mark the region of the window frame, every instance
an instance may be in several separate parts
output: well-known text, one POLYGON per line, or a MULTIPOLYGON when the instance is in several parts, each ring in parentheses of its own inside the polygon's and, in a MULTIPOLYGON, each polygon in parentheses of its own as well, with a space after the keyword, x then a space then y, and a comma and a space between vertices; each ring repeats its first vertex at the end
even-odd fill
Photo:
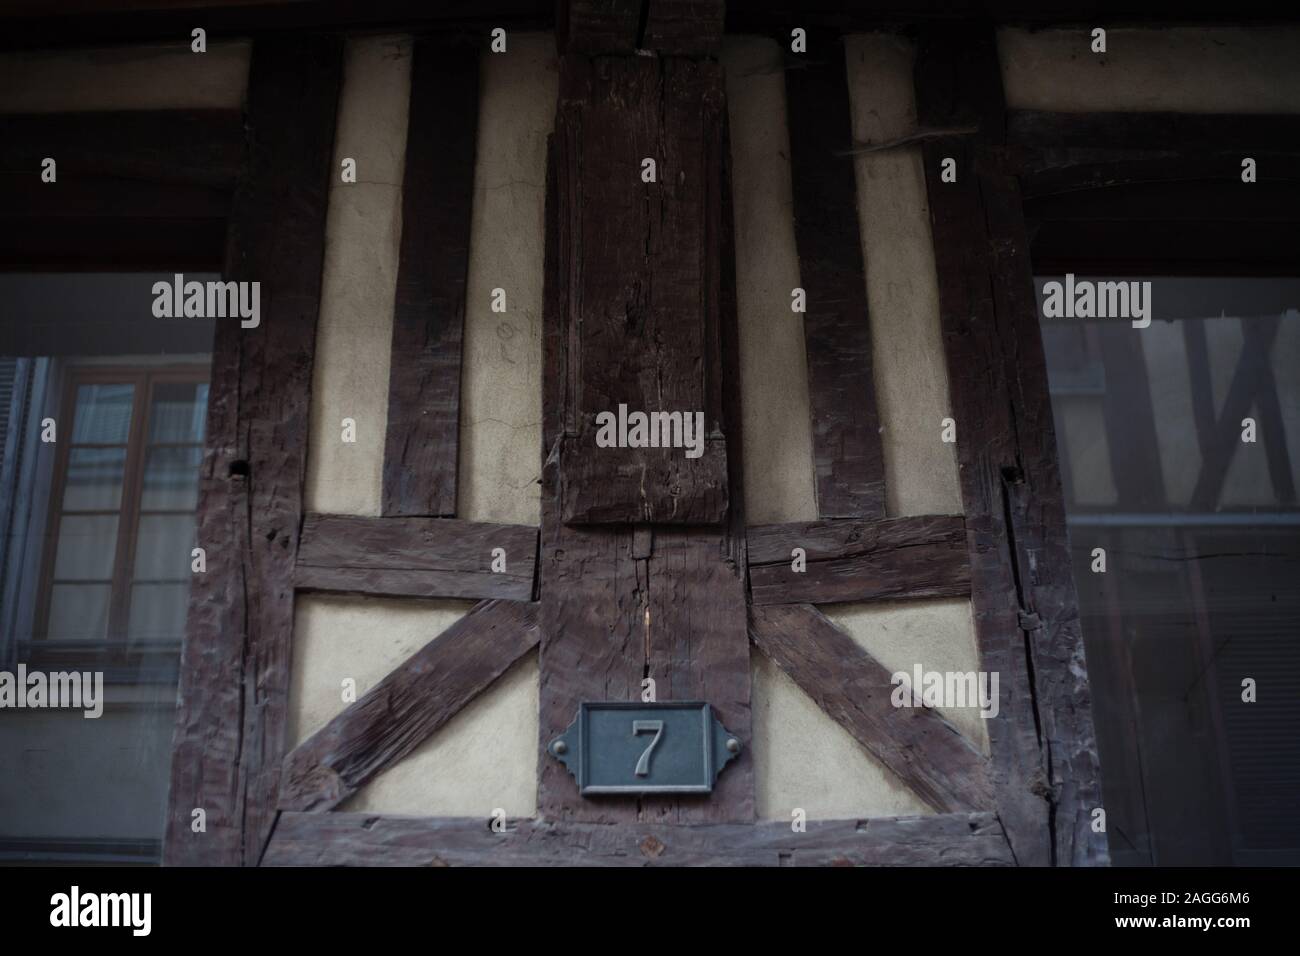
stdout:
MULTIPOLYGON (((157 384, 211 384, 211 365, 179 362, 165 365, 67 365, 58 388, 57 422, 64 439, 57 441, 41 536, 42 543, 32 635, 26 658, 36 666, 63 667, 92 665, 105 670, 105 679, 132 682, 174 682, 185 635, 170 643, 150 640, 130 641, 127 636, 135 555, 141 516, 141 498, 147 450, 152 447, 147 440, 151 401, 157 384), (77 390, 84 384, 132 384, 135 388, 127 441, 113 562, 106 635, 94 640, 56 640, 47 636, 61 517, 71 452, 77 390)), ((165 443, 206 448, 206 443, 165 443)), ((197 510, 188 512, 197 520, 197 510)))

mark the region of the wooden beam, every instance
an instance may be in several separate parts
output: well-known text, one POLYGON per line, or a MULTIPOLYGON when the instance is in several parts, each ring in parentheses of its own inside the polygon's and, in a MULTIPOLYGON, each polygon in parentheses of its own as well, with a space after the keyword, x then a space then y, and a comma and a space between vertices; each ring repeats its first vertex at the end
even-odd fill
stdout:
POLYGON ((726 5, 725 0, 644 0, 647 7, 641 44, 643 48, 665 54, 692 56, 717 56, 721 51, 726 5))
POLYGON ((341 38, 307 36, 255 42, 247 95, 251 150, 248 172, 237 195, 230 228, 227 280, 263 282, 261 323, 256 329, 243 329, 237 321, 218 321, 208 410, 207 445, 201 471, 197 542, 207 550, 207 570, 193 581, 181 670, 164 849, 166 864, 257 864, 272 824, 286 732, 294 603, 292 583, 301 520, 312 376, 332 150, 342 63, 341 38), (205 811, 205 832, 190 828, 197 809, 205 811))
MULTIPOLYGON (((1155 151, 1066 148, 1044 150, 1003 150, 992 152, 985 160, 987 168, 1015 172, 1020 178, 1023 196, 1030 199, 1082 190, 1093 190, 1103 187, 1133 186, 1133 199, 1139 202, 1147 200, 1146 187, 1159 188, 1160 184, 1199 182, 1240 183, 1240 155, 1202 154, 1181 154, 1155 151)), ((1262 169, 1260 185, 1294 184, 1300 181, 1300 157, 1286 154, 1271 154, 1258 158, 1262 169)), ((1245 208, 1257 200, 1242 195, 1245 208)), ((1220 218, 1233 219, 1237 214, 1233 213, 1220 218)))
POLYGON ((842 520, 749 527, 747 537, 751 601, 757 605, 803 603, 815 604, 904 598, 962 597, 971 593, 964 519, 959 515, 931 515, 877 520, 842 520), (805 550, 806 570, 794 571, 794 548, 805 550))
POLYGON ((414 44, 403 193, 402 233, 394 309, 382 499, 382 514, 402 516, 453 516, 456 511, 462 347, 474 180, 478 100, 478 49, 474 46, 421 37, 414 44))
POLYGON ((721 48, 725 7, 725 0, 558 0, 557 39, 560 52, 588 55, 632 55, 639 49, 665 54, 692 56, 716 56, 721 48))
POLYGON ((885 517, 884 463, 872 370, 872 350, 853 161, 835 153, 852 145, 852 132, 844 49, 839 37, 818 33, 813 36, 807 61, 785 71, 794 224, 801 283, 807 298, 804 320, 818 515, 823 518, 885 517))
POLYGON ((106 177, 162 183, 232 186, 244 163, 246 143, 242 117, 236 110, 162 110, 142 111, 40 114, 0 116, 0 173, 28 175, 39 184, 44 157, 56 159, 57 181, 42 188, 53 191, 88 178, 106 177))
POLYGON ((635 53, 640 37, 640 16, 644 0, 557 0, 557 43, 560 54, 606 55, 635 53))
POLYGON ((539 638, 537 605, 520 602, 490 601, 482 603, 413 655, 285 758, 279 805, 282 810, 328 811, 358 791, 366 782, 404 758, 537 645, 539 638))
POLYGON ((1009 144, 1039 149, 1079 148, 1148 150, 1203 154, 1233 154, 1240 166, 1240 158, 1255 151, 1300 153, 1300 116, 1259 114, 1213 114, 1158 112, 1053 112, 1026 110, 1011 110, 1006 113, 1006 137, 1009 144))
MULTIPOLYGON (((596 209, 574 207, 585 193, 607 189, 614 209, 645 202, 645 191, 636 176, 638 149, 626 157, 628 168, 617 175, 573 160, 576 138, 606 135, 609 126, 586 122, 588 105, 599 115, 608 96, 638 94, 631 108, 650 111, 650 130, 658 127, 659 82, 693 90, 682 102, 708 105, 690 121, 670 110, 677 145, 667 152, 709 186, 704 196, 665 204, 674 237, 689 236, 690 242, 670 242, 655 229, 655 269, 670 277, 697 267, 678 260, 709 260, 707 283, 664 282, 655 296, 665 322, 694 323, 688 335, 674 333, 677 339, 701 340, 700 327, 715 327, 734 344, 735 297, 729 288, 730 217, 725 212, 726 155, 717 65, 681 61, 595 64, 566 58, 562 66, 561 128, 557 128, 548 169, 543 422, 544 451, 541 557, 540 748, 568 726, 582 700, 640 700, 645 677, 655 682, 657 700, 706 699, 747 748, 723 773, 709 798, 581 798, 570 774, 545 754, 539 769, 538 807, 549 819, 598 823, 633 822, 719 823, 752 821, 754 813, 753 769, 747 747, 750 736, 750 669, 745 617, 742 517, 736 485, 727 488, 726 524, 719 528, 681 528, 650 524, 566 525, 561 487, 576 481, 601 483, 634 458, 611 448, 578 460, 561 452, 579 360, 593 383, 608 381, 636 363, 644 342, 638 323, 649 320, 643 307, 632 308, 625 299, 605 299, 608 320, 594 321, 593 297, 580 298, 586 271, 607 291, 645 267, 644 234, 611 225, 576 244, 574 221, 596 209), (572 326, 578 301, 584 302, 587 326, 610 339, 583 359, 572 326), (703 124, 704 140, 682 131, 690 123, 703 124), (632 273, 619 273, 614 264, 631 262, 632 273)), ((738 385, 734 353, 720 359, 716 349, 692 349, 670 336, 650 366, 669 383, 699 378, 701 359, 722 389, 725 408, 735 410, 738 385)), ((728 453, 719 483, 737 479, 740 462, 728 453)), ((681 494, 708 494, 708 488, 682 486, 681 494)))
POLYGON ((538 531, 532 526, 483 523, 453 519, 389 518, 309 514, 304 522, 293 583, 298 589, 409 597, 531 600, 533 592, 538 531), (502 571, 493 571, 495 549, 501 548, 502 571))
POLYGON ((719 65, 680 58, 625 57, 595 60, 568 56, 563 63, 555 136, 561 271, 571 286, 564 322, 567 386, 562 398, 564 434, 557 452, 566 477, 559 487, 563 520, 572 524, 640 523, 719 524, 728 505, 727 457, 721 410, 718 237, 721 227, 722 83, 719 65), (690 423, 700 457, 687 457, 686 447, 600 447, 598 415, 618 414, 621 406, 628 412, 677 414, 683 427, 676 440, 685 442, 685 424, 690 423), (644 159, 656 162, 656 180, 642 181, 644 159))
POLYGON ((994 30, 965 28, 927 29, 920 39, 915 71, 918 125, 929 128, 978 127, 974 135, 931 141, 922 146, 940 295, 940 312, 952 399, 971 567, 972 605, 983 670, 999 672, 1003 701, 998 716, 987 721, 998 813, 1019 863, 1028 865, 1102 863, 1108 859, 1104 835, 1092 832, 1091 810, 1101 805, 1098 764, 1076 599, 1074 591, 1043 350, 1019 190, 1014 176, 997 159, 1004 144, 1005 114, 994 30), (942 182, 941 161, 956 160, 957 182, 942 182))
POLYGON ((272 866, 763 866, 1008 866, 1015 863, 1001 827, 991 812, 808 822, 806 832, 794 833, 787 822, 689 827, 649 824, 603 825, 534 820, 509 821, 505 832, 497 833, 481 819, 384 816, 362 813, 282 813, 264 862, 272 866))
POLYGON ((750 608, 749 634, 755 645, 872 755, 897 775, 921 799, 940 813, 987 809, 993 803, 985 756, 936 710, 922 706, 898 708, 890 701, 897 685, 890 679, 892 673, 811 605, 750 608))
MULTIPOLYGON (((227 222, 223 219, 150 218, 72 217, 0 217, 0 272, 161 272, 219 272, 226 246, 227 222)), ((31 342, 47 338, 47 330, 31 330, 31 342)), ((73 350, 78 343, 64 340, 55 346, 59 350, 73 350)), ((52 352, 29 353, 48 355, 52 352)))

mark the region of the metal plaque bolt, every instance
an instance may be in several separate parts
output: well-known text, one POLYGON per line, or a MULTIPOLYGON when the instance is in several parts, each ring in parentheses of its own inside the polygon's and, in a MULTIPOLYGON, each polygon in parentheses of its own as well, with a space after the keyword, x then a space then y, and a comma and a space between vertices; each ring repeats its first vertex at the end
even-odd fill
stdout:
POLYGON ((736 738, 732 737, 726 741, 726 749, 732 753, 738 753, 740 749, 740 743, 736 738))
POLYGON ((552 748, 553 753, 560 755, 564 754, 568 751, 567 743, 562 740, 558 740, 553 743, 552 748))

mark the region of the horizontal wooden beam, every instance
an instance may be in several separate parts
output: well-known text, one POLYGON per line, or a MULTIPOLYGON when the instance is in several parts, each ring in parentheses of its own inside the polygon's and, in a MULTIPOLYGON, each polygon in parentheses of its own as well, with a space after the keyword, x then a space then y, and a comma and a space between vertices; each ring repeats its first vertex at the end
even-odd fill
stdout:
POLYGON ((372 517, 308 514, 304 523, 293 584, 299 589, 407 597, 530 600, 533 595, 538 529, 531 526, 484 523, 446 518, 372 517), (493 571, 494 561, 505 570, 493 571), (494 550, 502 550, 495 560, 494 550))
POLYGON ((1008 144, 1040 148, 1132 149, 1186 152, 1205 154, 1259 150, 1267 152, 1300 153, 1300 115, 1175 113, 1171 112, 1054 112, 1011 109, 1006 116, 1008 144))
POLYGON ((964 519, 959 515, 931 515, 877 520, 841 520, 756 526, 746 530, 752 601, 755 605, 805 603, 816 604, 873 600, 962 596, 969 594, 969 566, 964 519), (805 551, 806 570, 795 571, 793 551, 798 547, 805 551))
POLYGON ((739 866, 1007 866, 1015 864, 1001 827, 991 812, 808 822, 806 832, 794 832, 787 821, 702 826, 568 823, 525 820, 510 821, 500 834, 478 818, 430 818, 349 813, 283 813, 263 862, 273 866, 739 866))
POLYGON ((895 688, 888 670, 815 608, 807 605, 750 609, 749 630, 753 643, 868 751, 892 771, 925 802, 940 812, 983 810, 993 802, 984 755, 935 710, 924 706, 895 707, 890 699, 895 688))
POLYGON ((52 190, 85 178, 107 176, 164 183, 188 183, 215 186, 231 186, 239 176, 247 150, 243 118, 237 110, 161 110, 17 115, 0 116, 0 173, 28 173, 39 183, 45 157, 56 160, 57 181, 45 187, 52 190))
POLYGON ((366 782, 407 755, 539 643, 537 606, 521 602, 483 602, 413 655, 284 759, 279 807, 284 810, 319 811, 330 810, 359 790, 366 782))

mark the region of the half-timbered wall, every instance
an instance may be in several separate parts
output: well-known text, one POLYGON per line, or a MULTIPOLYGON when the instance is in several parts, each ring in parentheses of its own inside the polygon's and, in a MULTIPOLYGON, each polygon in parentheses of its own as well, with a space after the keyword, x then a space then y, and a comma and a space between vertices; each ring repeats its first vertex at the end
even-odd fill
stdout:
MULTIPOLYGON (((457 518, 476 521, 535 526, 539 519, 542 250, 546 138, 554 118, 556 82, 555 44, 550 34, 513 34, 508 55, 480 58, 476 158, 470 184, 440 184, 440 188, 473 188, 461 386, 457 518), (506 290, 506 313, 492 311, 492 289, 506 290)), ((381 515, 394 298, 399 264, 412 53, 410 36, 355 39, 347 46, 334 165, 351 156, 358 162, 358 183, 332 185, 308 469, 307 508, 314 513, 381 515), (341 442, 342 419, 357 421, 356 443, 341 442)), ((537 666, 530 655, 396 766, 363 787, 342 809, 430 815, 488 816, 499 807, 512 816, 531 816, 536 804, 537 666)), ((473 607, 473 602, 305 593, 297 598, 291 747, 305 740, 345 708, 341 682, 352 677, 358 697, 473 607)), ((507 555, 507 560, 531 561, 531 555, 507 555)))
MULTIPOLYGON (((511 34, 509 54, 479 56, 475 154, 460 358, 455 519, 535 527, 541 520, 543 250, 548 138, 556 116, 558 66, 551 34, 511 34), (507 294, 506 312, 491 309, 497 287, 507 294)), ((383 515, 395 302, 398 298, 414 40, 397 36, 348 39, 345 47, 325 232, 320 312, 316 332, 303 508, 306 513, 375 517, 383 515), (345 157, 357 160, 357 183, 340 183, 337 170, 345 157), (341 440, 344 418, 355 422, 355 442, 341 440)), ((810 360, 803 318, 790 310, 790 290, 804 283, 791 174, 791 106, 780 44, 766 38, 728 37, 722 50, 733 187, 745 513, 750 527, 817 521, 820 495, 853 494, 820 482, 812 411, 825 365, 810 360)), ((860 154, 852 162, 883 488, 875 518, 961 515, 963 498, 953 446, 940 441, 941 419, 960 416, 948 380, 923 149, 914 145, 860 154)), ((1115 59, 1104 69, 1082 55, 1082 33, 1005 29, 998 36, 1006 105, 1016 109, 1295 112, 1300 98, 1295 34, 1287 31, 1124 31, 1111 34, 1115 59)), ((363 785, 338 808, 428 816, 532 816, 538 808, 538 663, 530 651, 397 764, 363 785)), ((786 820, 799 807, 812 819, 932 813, 934 807, 864 749, 765 654, 751 648, 755 810, 759 819, 786 820)), ((305 592, 295 597, 286 747, 291 751, 346 708, 341 683, 351 678, 358 698, 473 607, 473 601, 305 592)), ((205 59, 159 51, 104 52, 68 71, 58 57, 0 57, 0 112, 238 106, 244 95, 248 48, 215 46, 205 59), (187 84, 167 71, 204 69, 187 84)), ((921 599, 821 604, 822 613, 887 668, 968 671, 981 667, 969 598, 946 592, 921 599)), ((918 124, 914 41, 885 33, 852 36, 820 55, 843 56, 849 108, 841 138, 878 143, 908 136, 918 124)), ((985 724, 973 710, 944 715, 985 755, 991 751, 985 724)))

